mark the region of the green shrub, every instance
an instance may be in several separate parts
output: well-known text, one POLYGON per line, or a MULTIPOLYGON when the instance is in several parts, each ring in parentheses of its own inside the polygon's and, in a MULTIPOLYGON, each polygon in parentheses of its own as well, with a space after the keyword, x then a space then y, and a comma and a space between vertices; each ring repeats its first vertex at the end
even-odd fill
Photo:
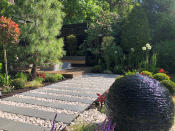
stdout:
POLYGON ((119 74, 123 74, 124 72, 123 66, 121 65, 116 65, 113 70, 113 73, 119 74))
MULTIPOLYGON (((0 74, 0 86, 2 86, 6 85, 6 76, 5 72, 3 76, 3 74, 0 74)), ((9 74, 8 76, 9 81, 9 85, 11 83, 11 79, 9 78, 11 78, 9 74)))
POLYGON ((103 71, 103 67, 100 65, 96 65, 90 70, 94 73, 102 73, 103 71))
POLYGON ((30 88, 28 87, 37 88, 43 86, 43 85, 40 81, 34 80, 33 81, 27 82, 25 85, 25 87, 30 88))
POLYGON ((165 80, 169 80, 169 76, 164 73, 157 73, 153 75, 153 78, 160 81, 165 80))
POLYGON ((140 5, 136 5, 132 10, 132 11, 128 16, 123 26, 121 37, 121 45, 123 49, 124 50, 128 52, 131 48, 135 48, 136 52, 137 51, 141 50, 141 46, 142 48, 150 39, 151 41, 151 37, 149 23, 145 9, 141 6, 140 5))
POLYGON ((14 88, 12 87, 8 88, 3 88, 2 92, 3 94, 7 94, 12 92, 14 88))
POLYGON ((167 41, 163 41, 157 44, 157 51, 159 52, 158 56, 157 60, 158 59, 157 63, 159 67, 163 68, 172 73, 175 73, 175 67, 174 69, 175 65, 175 40, 168 41, 167 39, 167 41))
POLYGON ((174 82, 170 80, 163 80, 159 83, 162 83, 169 91, 172 95, 174 94, 175 90, 175 82, 174 82))
POLYGON ((142 71, 141 74, 148 76, 152 78, 153 78, 153 74, 151 72, 147 71, 142 71))
POLYGON ((41 77, 37 77, 33 80, 41 82, 41 83, 45 80, 41 77))
POLYGON ((57 81, 62 79, 64 77, 60 74, 47 74, 46 73, 44 82, 57 82, 57 81))
POLYGON ((104 73, 107 74, 112 74, 112 71, 108 70, 105 70, 104 73))
POLYGON ((19 78, 12 80, 11 85, 11 86, 15 88, 13 89, 20 89, 24 88, 25 84, 25 80, 21 78, 19 78))
POLYGON ((28 78, 27 75, 22 72, 18 72, 15 76, 15 78, 20 78, 24 80, 26 83, 28 78))
POLYGON ((129 71, 125 73, 126 76, 131 75, 135 75, 136 73, 136 71, 129 71))
POLYGON ((76 124, 71 127, 71 131, 94 131, 97 127, 97 125, 92 124, 88 124, 84 122, 76 124))
POLYGON ((72 34, 72 35, 67 36, 66 39, 67 47, 68 55, 72 55, 70 56, 75 55, 76 55, 76 50, 77 52, 78 45, 76 36, 72 34))

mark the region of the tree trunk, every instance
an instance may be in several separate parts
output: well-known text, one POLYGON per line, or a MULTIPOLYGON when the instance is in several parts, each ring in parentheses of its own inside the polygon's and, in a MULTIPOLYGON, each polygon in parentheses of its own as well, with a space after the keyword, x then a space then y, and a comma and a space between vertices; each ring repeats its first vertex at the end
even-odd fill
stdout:
POLYGON ((4 57, 4 63, 6 76, 6 86, 8 86, 8 74, 7 61, 7 56, 6 49, 5 45, 3 45, 4 57))
POLYGON ((38 65, 34 64, 33 65, 31 72, 33 78, 36 78, 37 72, 37 66, 38 65))

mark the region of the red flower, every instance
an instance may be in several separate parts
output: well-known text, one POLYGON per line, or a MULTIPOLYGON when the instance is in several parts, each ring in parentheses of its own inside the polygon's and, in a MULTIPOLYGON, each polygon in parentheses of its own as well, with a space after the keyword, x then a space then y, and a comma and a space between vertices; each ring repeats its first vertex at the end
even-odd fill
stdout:
POLYGON ((101 95, 98 93, 97 92, 98 100, 101 104, 102 103, 105 101, 106 97, 101 95))
POLYGON ((140 73, 143 75, 145 75, 145 73, 143 72, 140 73))
POLYGON ((159 73, 165 73, 165 71, 162 67, 159 71, 159 73))

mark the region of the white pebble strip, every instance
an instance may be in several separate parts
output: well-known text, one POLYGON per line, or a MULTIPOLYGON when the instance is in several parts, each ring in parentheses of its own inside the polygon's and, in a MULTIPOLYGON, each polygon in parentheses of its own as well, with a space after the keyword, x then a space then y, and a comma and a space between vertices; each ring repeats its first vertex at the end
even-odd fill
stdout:
MULTIPOLYGON (((83 86, 81 86, 81 89, 89 90, 98 92, 99 91, 104 91, 104 89, 103 88, 108 88, 110 86, 105 87, 101 88, 103 89, 98 88, 101 86, 97 87, 92 87, 88 88, 83 86)), ((77 89, 77 85, 73 86, 72 85, 68 85, 60 86, 61 85, 57 86, 56 85, 52 87, 58 87, 59 90, 59 87, 69 87, 77 89)), ((51 89, 52 89, 52 88, 51 87, 51 89)))
MULTIPOLYGON (((67 92, 76 93, 83 93, 77 90, 70 90, 62 89, 56 88, 58 89, 54 88, 44 88, 46 87, 40 89, 44 90, 48 90, 59 91, 67 92)), ((90 91, 86 91, 86 94, 94 94, 94 92, 90 91)))
POLYGON ((56 96, 64 96, 62 97, 66 96, 64 97, 76 98, 84 100, 84 99, 95 100, 96 100, 96 98, 88 97, 83 97, 85 96, 79 97, 81 96, 75 96, 62 94, 50 93, 37 91, 29 91, 32 93, 42 94, 56 96))
POLYGON ((66 113, 64 114, 78 114, 78 112, 71 111, 67 110, 62 110, 49 107, 40 106, 36 105, 21 103, 19 103, 11 101, 4 101, 0 100, 0 104, 5 104, 14 106, 18 107, 27 108, 39 110, 49 112, 66 113))
MULTIPOLYGON (((0 117, 3 118, 16 121, 19 122, 31 124, 43 127, 51 128, 52 127, 52 123, 54 122, 47 120, 43 120, 39 118, 34 117, 30 117, 22 115, 19 115, 11 113, 4 112, 0 111, 0 117)), ((62 127, 65 127, 66 125, 60 122, 55 124, 57 125, 55 126, 58 126, 62 125, 62 127)))
POLYGON ((47 102, 55 103, 60 104, 58 103, 63 104, 74 105, 78 105, 86 107, 89 105, 87 104, 86 104, 78 102, 71 102, 59 100, 56 100, 43 98, 30 96, 26 96, 18 94, 16 95, 14 95, 14 97, 26 99, 30 99, 42 101, 47 102))

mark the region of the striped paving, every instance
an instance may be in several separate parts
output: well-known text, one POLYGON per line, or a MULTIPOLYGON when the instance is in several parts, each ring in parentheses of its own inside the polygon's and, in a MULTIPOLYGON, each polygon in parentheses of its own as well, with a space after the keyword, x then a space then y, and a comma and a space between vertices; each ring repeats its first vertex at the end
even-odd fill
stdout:
POLYGON ((97 98, 96 93, 100 93, 101 94, 108 90, 112 83, 114 82, 117 75, 99 74, 85 74, 85 75, 50 85, 35 90, 29 91, 15 95, 11 97, 5 98, 0 100, 0 130, 15 131, 24 131, 22 130, 29 131, 29 130, 36 131, 40 131, 49 130, 51 126, 52 121, 56 112, 58 115, 56 121, 58 125, 62 125, 65 126, 73 121, 77 116, 91 105, 97 98))

